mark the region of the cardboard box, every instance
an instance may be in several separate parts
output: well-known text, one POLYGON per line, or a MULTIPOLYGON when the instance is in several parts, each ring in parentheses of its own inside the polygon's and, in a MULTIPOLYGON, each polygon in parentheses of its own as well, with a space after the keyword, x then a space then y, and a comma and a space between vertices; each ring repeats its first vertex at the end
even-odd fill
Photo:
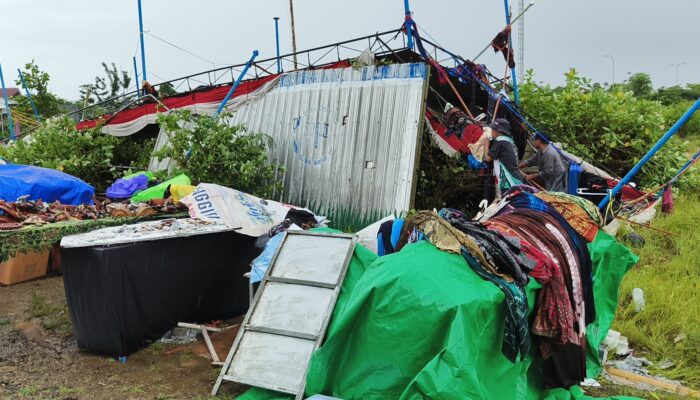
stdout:
POLYGON ((18 253, 7 261, 0 264, 0 284, 5 285, 10 285, 46 275, 48 264, 49 250, 44 251, 27 253, 18 253))

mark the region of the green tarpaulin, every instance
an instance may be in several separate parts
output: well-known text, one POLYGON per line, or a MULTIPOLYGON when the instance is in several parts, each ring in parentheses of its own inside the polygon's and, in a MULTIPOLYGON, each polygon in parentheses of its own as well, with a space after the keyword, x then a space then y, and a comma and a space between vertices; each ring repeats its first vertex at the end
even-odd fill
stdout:
MULTIPOLYGON (((440 251, 427 241, 406 246, 400 253, 378 258, 367 250, 358 246, 341 291, 324 344, 312 357, 307 378, 306 395, 320 393, 344 399, 587 399, 579 387, 546 391, 541 387, 537 365, 538 357, 536 347, 523 362, 511 363, 501 353, 505 311, 504 295, 495 285, 482 279, 469 267, 461 256, 440 251)), ((589 338, 595 347, 606 334, 615 312, 619 284, 624 272, 637 262, 636 256, 602 231, 593 243, 589 244, 594 264, 594 288, 598 317, 594 324, 596 333, 589 338)), ((289 399, 285 395, 252 388, 239 399, 289 399)), ((531 311, 539 284, 531 279, 527 292, 531 311)), ((599 361, 592 351, 589 371, 596 372, 599 361)))
POLYGON ((181 174, 172 178, 157 185, 139 192, 132 197, 131 200, 132 203, 145 202, 152 199, 162 199, 169 185, 173 184, 180 185, 190 185, 191 183, 190 178, 183 174, 181 174))

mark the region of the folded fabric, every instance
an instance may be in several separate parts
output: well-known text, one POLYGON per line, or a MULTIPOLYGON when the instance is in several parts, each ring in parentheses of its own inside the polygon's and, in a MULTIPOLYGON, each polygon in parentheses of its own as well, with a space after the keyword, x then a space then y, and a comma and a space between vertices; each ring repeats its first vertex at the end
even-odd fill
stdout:
POLYGON ((595 238, 598 232, 601 221, 600 215, 597 208, 590 202, 582 198, 562 193, 554 192, 539 192, 534 195, 547 202, 558 211, 571 226, 574 229, 588 242, 592 242, 595 238), (591 204, 588 208, 586 204, 582 204, 582 200, 591 204))

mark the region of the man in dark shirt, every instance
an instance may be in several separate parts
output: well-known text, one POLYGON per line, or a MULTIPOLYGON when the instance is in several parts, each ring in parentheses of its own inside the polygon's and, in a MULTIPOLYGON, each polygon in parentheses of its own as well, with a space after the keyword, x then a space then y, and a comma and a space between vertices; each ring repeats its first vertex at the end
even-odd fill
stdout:
POLYGON ((519 164, 523 168, 537 165, 539 170, 538 174, 532 174, 525 176, 530 180, 539 178, 543 182, 544 187, 547 191, 566 192, 566 165, 561 156, 554 147, 550 145, 548 140, 539 135, 534 135, 531 139, 533 146, 537 151, 535 155, 527 160, 519 164))
POLYGON ((520 181, 524 178, 518 168, 517 149, 510 135, 510 123, 505 119, 501 118, 497 118, 493 123, 488 126, 492 129, 492 139, 487 147, 487 154, 485 157, 486 162, 498 161, 501 167, 506 169, 512 177, 520 181))

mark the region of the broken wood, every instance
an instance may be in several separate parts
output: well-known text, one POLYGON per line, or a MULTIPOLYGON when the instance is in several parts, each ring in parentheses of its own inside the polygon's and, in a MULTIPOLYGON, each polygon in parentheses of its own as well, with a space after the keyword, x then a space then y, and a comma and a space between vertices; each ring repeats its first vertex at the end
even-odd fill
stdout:
POLYGON ((613 367, 605 367, 606 372, 613 377, 619 378, 635 384, 645 384, 672 393, 695 398, 700 398, 700 391, 691 389, 679 384, 674 384, 651 377, 637 374, 613 367))

